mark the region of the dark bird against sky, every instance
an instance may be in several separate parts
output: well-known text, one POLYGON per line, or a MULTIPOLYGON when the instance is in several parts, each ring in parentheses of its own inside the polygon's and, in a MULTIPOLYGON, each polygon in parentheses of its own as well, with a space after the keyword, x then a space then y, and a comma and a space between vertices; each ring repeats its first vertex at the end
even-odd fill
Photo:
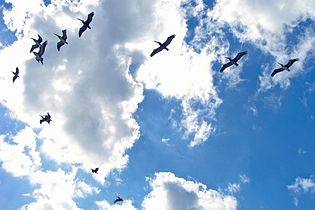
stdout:
POLYGON ((36 43, 33 45, 32 46, 30 50, 30 53, 34 51, 33 50, 41 46, 42 38, 38 33, 38 39, 37 40, 33 38, 30 38, 36 43))
POLYGON ((92 173, 94 173, 98 174, 98 172, 99 168, 94 168, 96 169, 91 169, 92 173))
POLYGON ((118 197, 114 200, 114 204, 118 202, 122 202, 124 200, 119 196, 115 196, 118 197))
POLYGON ((163 43, 162 43, 158 41, 153 41, 159 44, 159 47, 153 50, 153 52, 149 55, 152 57, 156 54, 163 50, 163 49, 168 50, 170 50, 167 47, 175 37, 175 33, 174 35, 169 36, 165 42, 163 43))
POLYGON ((271 75, 272 77, 276 74, 285 70, 290 71, 289 67, 295 62, 299 60, 300 59, 296 58, 294 59, 290 59, 286 65, 284 65, 280 63, 278 63, 281 67, 277 69, 274 69, 271 75))
POLYGON ((79 20, 83 23, 83 25, 79 30, 79 36, 80 38, 82 34, 87 28, 91 29, 90 24, 94 15, 94 12, 91 12, 88 16, 87 20, 85 21, 81 19, 77 18, 79 20))
POLYGON ((59 35, 54 33, 54 35, 56 35, 59 39, 60 40, 57 44, 57 50, 60 51, 61 46, 65 45, 63 44, 68 44, 67 40, 66 42, 67 38, 66 30, 62 30, 62 36, 59 35))
POLYGON ((43 65, 43 59, 42 57, 45 51, 45 49, 47 45, 47 39, 40 47, 39 52, 33 52, 33 53, 35 56, 35 58, 37 62, 41 62, 43 65))
POLYGON ((51 121, 51 117, 48 111, 46 116, 45 114, 44 116, 40 115, 41 116, 40 123, 41 125, 43 122, 47 122, 49 125, 50 123, 52 120, 51 121))
POLYGON ((15 81, 19 76, 18 73, 19 75, 19 69, 20 68, 16 67, 16 71, 14 72, 12 70, 13 75, 14 73, 13 79, 13 84, 15 81))
POLYGON ((226 57, 229 61, 230 62, 226 63, 221 67, 220 72, 222 72, 227 68, 233 65, 239 66, 238 65, 240 64, 236 63, 241 59, 241 57, 247 54, 247 51, 243 51, 245 52, 239 52, 236 56, 235 58, 231 59, 230 57, 226 57))

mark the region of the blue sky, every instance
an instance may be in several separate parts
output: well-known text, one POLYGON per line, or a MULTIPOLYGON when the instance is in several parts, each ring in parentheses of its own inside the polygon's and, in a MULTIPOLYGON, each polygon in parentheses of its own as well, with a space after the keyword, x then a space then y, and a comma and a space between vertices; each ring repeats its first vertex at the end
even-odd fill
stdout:
POLYGON ((315 34, 315 12, 313 0, 293 1, 241 1, 163 0, 128 2, 118 0, 70 1, 52 1, 29 0, 27 5, 24 1, 1 0, 0 41, 0 60, 2 67, 0 73, 0 170, 0 206, 4 209, 101 209, 112 210, 123 209, 164 210, 275 209, 313 209, 315 205, 314 129, 315 123, 314 102, 315 88, 314 58, 315 34), (48 42, 44 57, 44 64, 37 63, 29 50, 38 33, 48 42), (164 41, 170 34, 177 34, 167 51, 163 51, 152 57, 148 56, 157 45, 153 40, 164 41), (233 57, 240 51, 249 52, 239 62, 239 67, 234 66, 220 73, 221 65, 227 62, 226 56, 233 57), (77 33, 82 24, 76 18, 85 19, 92 10, 95 14, 91 26, 92 30, 87 29, 80 39, 77 33), (284 71, 271 78, 272 70, 279 67, 278 62, 285 64, 291 57, 300 59, 292 65, 290 72, 284 71), (63 46, 59 53, 56 48, 57 38, 53 33, 61 34, 62 29, 67 29, 69 44, 63 46), (39 116, 49 111, 53 118, 51 124, 39 124, 39 116), (12 84, 12 73, 17 65, 20 69, 20 77, 12 84), (113 204, 116 195, 120 195, 125 201, 119 204, 113 204), (99 167, 99 174, 92 174, 90 168, 99 167))

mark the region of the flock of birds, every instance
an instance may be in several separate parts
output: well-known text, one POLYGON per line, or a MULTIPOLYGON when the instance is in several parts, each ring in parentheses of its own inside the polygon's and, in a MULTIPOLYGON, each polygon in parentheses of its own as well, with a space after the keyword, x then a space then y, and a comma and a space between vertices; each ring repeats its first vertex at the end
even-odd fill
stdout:
MULTIPOLYGON (((30 53, 33 53, 37 62, 43 64, 43 57, 48 41, 43 41, 42 37, 38 33, 38 39, 31 38, 35 42, 30 49, 30 53), (33 51, 38 48, 39 48, 38 53, 33 51)), ((226 69, 234 65, 236 66, 240 65, 237 62, 245 55, 247 54, 247 51, 243 51, 238 53, 234 58, 226 57, 229 61, 221 67, 220 72, 222 72, 226 69)), ((167 47, 172 41, 175 37, 175 33, 167 38, 165 42, 162 43, 158 41, 153 41, 159 44, 159 47, 155 48, 149 56, 152 57, 163 50, 169 50, 167 47)), ((79 37, 81 37, 83 33, 87 28, 91 30, 90 24, 92 21, 95 12, 91 12, 88 16, 86 20, 76 18, 81 21, 83 25, 79 30, 79 37)), ((281 67, 273 70, 270 77, 272 77, 279 73, 283 71, 290 71, 289 67, 295 62, 299 60, 297 59, 290 59, 286 65, 279 63, 281 67)), ((63 45, 68 44, 67 39, 67 31, 62 29, 62 35, 53 34, 58 37, 59 41, 57 44, 57 49, 59 52, 63 45)), ((52 120, 50 115, 48 111, 46 115, 40 115, 41 119, 40 120, 40 124, 46 121, 49 125, 52 120)), ((13 75, 13 84, 19 76, 19 69, 17 66, 15 72, 12 71, 13 75)), ((114 204, 118 202, 122 202, 123 200, 120 196, 115 196, 118 197, 114 200, 114 204)), ((98 174, 99 168, 91 168, 92 173, 98 174)))

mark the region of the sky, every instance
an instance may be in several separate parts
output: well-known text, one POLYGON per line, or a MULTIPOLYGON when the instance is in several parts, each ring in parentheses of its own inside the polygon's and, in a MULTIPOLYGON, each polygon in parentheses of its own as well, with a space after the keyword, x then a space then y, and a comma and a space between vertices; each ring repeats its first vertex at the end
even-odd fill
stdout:
POLYGON ((73 209, 130 210, 245 210, 314 209, 315 203, 315 99, 315 53, 315 0, 232 0, 137 0, 133 1, 115 0, 0 0, 0 182, 0 209, 10 210, 73 209), (48 42, 43 58, 43 64, 37 62, 30 49, 39 33, 48 42), (248 51, 238 62, 239 66, 233 66, 220 73, 221 66, 240 51, 248 51), (150 57, 151 52, 159 45, 153 41, 163 42, 172 34, 176 35, 166 50, 150 57), (82 24, 77 18, 85 20, 90 12, 95 12, 89 29, 79 38, 78 32, 82 24), (291 71, 284 71, 272 77, 270 72, 294 58, 300 59, 290 67, 291 71), (58 34, 67 29, 67 44, 57 51, 58 34), (48 112, 52 115, 51 124, 39 123, 40 117, 48 112), (20 69, 19 77, 13 84, 12 79, 16 66, 20 69), (123 198, 123 202, 114 204, 117 195, 123 198), (99 168, 98 174, 92 173, 91 168, 99 168))

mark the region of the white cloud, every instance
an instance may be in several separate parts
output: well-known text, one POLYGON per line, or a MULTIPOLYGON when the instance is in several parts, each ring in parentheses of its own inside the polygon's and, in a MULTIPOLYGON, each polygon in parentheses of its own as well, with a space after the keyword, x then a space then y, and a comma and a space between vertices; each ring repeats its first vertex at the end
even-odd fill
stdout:
POLYGON ((249 184, 250 182, 250 178, 244 174, 245 175, 240 175, 240 180, 237 182, 233 183, 229 183, 227 187, 224 189, 219 191, 227 192, 225 193, 232 195, 233 195, 237 193, 241 190, 241 187, 245 184, 249 184))
POLYGON ((185 179, 176 177, 175 175, 169 172, 161 172, 155 174, 155 178, 149 179, 152 190, 145 198, 142 204, 143 210, 157 210, 161 209, 168 210, 183 210, 187 209, 192 210, 192 209, 205 210, 236 209, 237 205, 237 201, 234 197, 222 194, 214 190, 209 189, 203 184, 185 180, 185 179))
POLYGON ((38 170, 41 166, 41 161, 39 153, 36 149, 36 138, 37 136, 31 128, 26 127, 20 131, 13 137, 4 135, 0 136, 0 160, 2 163, 2 168, 6 171, 10 173, 15 177, 28 176, 38 170))
POLYGON ((287 186, 289 191, 291 191, 294 195, 293 201, 296 206, 298 206, 299 201, 298 197, 302 194, 311 194, 315 193, 315 181, 313 177, 312 176, 309 178, 305 178, 299 177, 295 178, 295 182, 292 184, 287 186))
POLYGON ((73 168, 69 173, 67 173, 60 169, 56 171, 50 171, 42 172, 44 171, 39 171, 35 173, 30 176, 30 181, 32 185, 38 186, 31 194, 35 201, 25 205, 21 207, 22 210, 35 209, 62 209, 66 210, 71 209, 80 209, 74 200, 75 197, 83 198, 91 194, 97 193, 99 192, 96 188, 92 187, 81 181, 75 180, 76 173, 76 169, 73 168))
POLYGON ((131 200, 125 200, 120 204, 111 204, 106 201, 97 201, 96 203, 99 209, 100 210, 136 210, 136 209, 133 205, 131 200))

